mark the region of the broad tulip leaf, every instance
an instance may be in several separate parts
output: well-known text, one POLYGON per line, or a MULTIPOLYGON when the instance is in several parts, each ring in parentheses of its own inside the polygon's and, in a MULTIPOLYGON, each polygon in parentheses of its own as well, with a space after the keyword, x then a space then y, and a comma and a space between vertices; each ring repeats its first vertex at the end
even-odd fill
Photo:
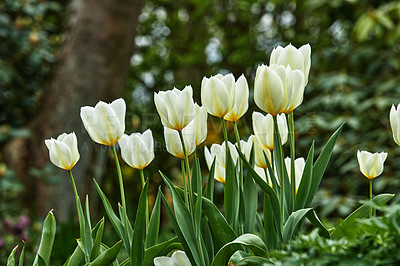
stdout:
MULTIPOLYGON (((161 193, 161 197, 170 220, 174 229, 175 233, 177 236, 179 240, 182 245, 185 252, 191 262, 191 263, 195 265, 195 261, 191 252, 191 250, 179 226, 177 220, 172 211, 165 197, 162 192, 161 193)), ((159 191, 160 191, 162 190, 160 188, 159 191)))
POLYGON ((214 266, 227 265, 231 257, 236 251, 240 250, 244 251, 244 247, 248 247, 255 255, 264 257, 268 256, 266 247, 264 242, 257 236, 253 234, 243 234, 237 238, 233 241, 223 246, 217 253, 211 265, 214 266))
MULTIPOLYGON (((339 239, 343 237, 348 237, 356 235, 359 232, 356 230, 354 230, 357 219, 364 218, 368 216, 371 207, 366 204, 364 204, 350 214, 347 218, 340 223, 331 234, 331 239, 339 239)), ((376 196, 372 200, 372 202, 379 205, 384 205, 394 197, 394 194, 381 194, 376 196)))
POLYGON ((332 135, 322 150, 312 169, 312 179, 309 192, 307 198, 306 202, 304 206, 306 207, 310 206, 311 203, 318 188, 329 161, 332 154, 333 149, 338 138, 342 130, 344 123, 332 134, 332 135))
POLYGON ((229 261, 230 264, 235 265, 240 261, 245 258, 247 257, 251 257, 251 255, 241 250, 239 250, 235 252, 231 257, 229 261))
POLYGON ((271 203, 270 198, 267 194, 264 194, 264 201, 263 210, 264 220, 264 224, 263 233, 264 239, 267 246, 269 250, 273 250, 277 248, 278 242, 278 237, 277 232, 276 225, 274 222, 274 216, 273 218, 274 213, 271 211, 272 207, 271 203))
POLYGON ((312 171, 313 167, 314 147, 314 141, 313 141, 308 154, 304 168, 303 173, 297 193, 295 198, 294 207, 294 211, 296 211, 305 207, 306 202, 308 193, 309 193, 312 177, 313 173, 312 171))
POLYGON ((94 239, 93 246, 90 256, 90 261, 92 261, 100 255, 101 240, 102 240, 104 228, 104 217, 103 217, 96 226, 94 231, 96 231, 96 234, 94 239))
POLYGON ((256 256, 252 256, 244 258, 243 259, 234 264, 234 266, 258 266, 271 265, 275 265, 274 263, 267 259, 262 257, 256 256))
POLYGON ((257 187, 254 181, 250 176, 250 172, 247 172, 243 187, 243 194, 245 203, 245 207, 244 212, 241 212, 241 215, 245 214, 244 232, 247 233, 253 233, 254 229, 255 222, 257 209, 258 205, 258 194, 257 187))
POLYGON ((178 239, 178 237, 173 237, 173 238, 157 245, 151 246, 152 247, 146 249, 142 265, 146 266, 149 265, 153 265, 153 261, 155 257, 164 256, 165 256, 170 252, 175 249, 180 249, 181 245, 178 239))
POLYGON ((15 257, 16 251, 18 247, 18 244, 17 247, 16 245, 10 254, 7 260, 7 266, 15 266, 15 257))
POLYGON ((203 216, 201 219, 201 232, 202 238, 204 241, 205 247, 203 250, 203 252, 207 251, 207 253, 209 260, 213 258, 214 256, 214 247, 212 235, 210 228, 210 226, 206 217, 207 216, 203 216))
POLYGON ((160 191, 158 191, 154 206, 152 212, 150 219, 149 224, 148 230, 146 238, 146 248, 152 247, 152 246, 156 245, 158 237, 159 232, 160 220, 161 199, 160 191))
POLYGON ((224 193, 224 201, 225 215, 226 219, 235 231, 237 228, 237 222, 239 206, 239 191, 238 178, 237 180, 235 165, 230 154, 229 149, 227 149, 226 156, 225 178, 224 193))
POLYGON ((100 187, 97 183, 95 179, 93 179, 96 186, 96 188, 100 197, 102 201, 106 212, 112 224, 118 235, 124 242, 124 246, 127 251, 131 250, 130 249, 129 240, 127 235, 126 235, 124 226, 121 221, 117 216, 114 211, 109 201, 106 196, 103 192, 100 187))
POLYGON ((190 213, 185 204, 172 183, 162 172, 160 172, 161 176, 171 192, 173 200, 173 204, 177 223, 189 247, 195 261, 195 265, 200 265, 201 260, 199 248, 195 233, 194 225, 192 222, 192 218, 190 213))
POLYGON ((133 237, 130 255, 131 265, 141 265, 144 257, 145 248, 146 228, 146 218, 147 196, 147 192, 148 188, 149 180, 147 180, 143 188, 139 199, 133 233, 133 237))
POLYGON ((129 245, 130 247, 132 243, 133 232, 134 234, 133 229, 126 212, 124 210, 123 206, 119 203, 118 202, 118 207, 120 218, 121 221, 124 226, 125 231, 125 235, 128 237, 129 245))
POLYGON ((50 256, 51 254, 55 236, 56 230, 56 221, 53 213, 52 210, 51 210, 45 219, 43 226, 40 244, 35 258, 34 264, 38 263, 39 261, 39 257, 41 257, 44 261, 45 265, 49 265, 50 256))
POLYGON ((115 261, 118 254, 123 245, 122 240, 119 240, 115 245, 108 249, 107 249, 100 254, 96 259, 89 264, 89 266, 95 266, 110 265, 115 261))

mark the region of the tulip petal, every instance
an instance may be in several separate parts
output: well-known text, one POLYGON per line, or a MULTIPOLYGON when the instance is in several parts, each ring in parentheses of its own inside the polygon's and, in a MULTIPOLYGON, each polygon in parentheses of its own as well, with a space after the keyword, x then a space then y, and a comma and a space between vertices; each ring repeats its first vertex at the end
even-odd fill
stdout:
POLYGON ((104 143, 105 141, 95 128, 98 123, 99 123, 99 119, 96 112, 94 108, 89 106, 83 106, 85 107, 81 107, 81 110, 80 115, 85 128, 87 131, 92 140, 97 143, 104 143))

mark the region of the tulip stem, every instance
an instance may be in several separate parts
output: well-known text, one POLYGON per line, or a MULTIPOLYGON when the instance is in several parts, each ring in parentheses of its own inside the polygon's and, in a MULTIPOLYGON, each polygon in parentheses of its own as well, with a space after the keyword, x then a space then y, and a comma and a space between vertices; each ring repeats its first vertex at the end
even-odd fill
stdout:
POLYGON ((188 197, 186 181, 185 164, 184 159, 181 159, 181 167, 183 183, 184 192, 185 202, 188 207, 189 202, 188 204, 188 197))
POLYGON ((276 153, 275 160, 280 163, 277 163, 278 169, 277 169, 280 176, 280 190, 281 218, 281 228, 283 228, 284 220, 284 204, 285 206, 284 197, 284 192, 285 188, 283 170, 283 151, 281 141, 281 137, 279 131, 277 117, 277 115, 273 116, 274 126, 274 153, 276 153))
POLYGON ((291 161, 291 168, 290 173, 291 189, 292 201, 293 205, 292 207, 293 209, 296 195, 295 166, 295 147, 294 128, 294 115, 293 111, 291 111, 288 116, 288 120, 289 138, 290 149, 291 161))
MULTIPOLYGON (((236 140, 238 147, 239 151, 243 153, 240 142, 240 137, 238 129, 237 124, 236 122, 233 122, 234 129, 236 140)), ((243 163, 240 159, 239 161, 240 169, 240 180, 239 185, 240 183, 240 188, 243 192, 243 163)))
MULTIPOLYGON (((147 230, 149 222, 149 213, 148 202, 146 199, 146 211, 145 209, 146 217, 146 230, 147 230)), ((144 187, 145 186, 145 182, 144 171, 143 169, 140 169, 140 174, 142 185, 142 192, 144 187)))
POLYGON ((226 152, 227 154, 229 153, 228 138, 227 131, 224 118, 221 118, 221 120, 223 132, 224 139, 226 148, 226 152))
POLYGON ((73 176, 72 171, 70 170, 68 170, 71 180, 73 187, 74 192, 76 201, 78 205, 78 200, 79 196, 78 195, 77 190, 73 176))
POLYGON ((183 150, 184 154, 185 163, 186 167, 186 173, 188 186, 189 194, 189 210, 191 210, 192 206, 192 190, 191 185, 190 168, 188 158, 184 141, 182 131, 178 131, 182 145, 183 150))
POLYGON ((120 189, 121 198, 123 210, 125 211, 125 215, 126 213, 126 205, 124 189, 122 174, 121 169, 119 162, 119 161, 115 147, 115 145, 113 145, 112 148, 116 165, 120 189))
MULTIPOLYGON (((369 182, 369 197, 371 201, 372 199, 372 183, 373 179, 370 179, 369 182)), ((372 216, 373 211, 372 207, 370 207, 370 211, 369 215, 370 213, 370 219, 372 216)))

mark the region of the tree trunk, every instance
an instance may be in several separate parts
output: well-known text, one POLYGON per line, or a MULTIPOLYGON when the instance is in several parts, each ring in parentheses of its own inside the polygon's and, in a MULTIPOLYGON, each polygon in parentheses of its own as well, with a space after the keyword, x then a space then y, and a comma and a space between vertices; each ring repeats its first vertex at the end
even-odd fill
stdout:
POLYGON ((20 161, 16 164, 20 167, 16 172, 22 177, 27 189, 23 200, 37 210, 39 215, 43 215, 51 209, 55 210, 58 220, 64 221, 69 218, 73 200, 73 192, 70 180, 66 171, 59 169, 53 171, 62 176, 59 183, 50 185, 29 176, 28 168, 32 166, 41 169, 49 160, 48 151, 44 144, 44 140, 51 137, 55 138, 62 133, 69 133, 73 131, 77 134, 79 149, 81 157, 77 165, 72 169, 82 202, 90 184, 92 188, 92 178, 101 176, 101 162, 107 153, 108 147, 93 143, 84 128, 80 118, 80 107, 87 105, 93 106, 100 100, 109 102, 122 96, 133 50, 139 14, 143 5, 143 0, 71 0, 65 43, 61 49, 49 89, 45 93, 42 103, 34 120, 31 124, 33 135, 23 150, 17 141, 20 161))

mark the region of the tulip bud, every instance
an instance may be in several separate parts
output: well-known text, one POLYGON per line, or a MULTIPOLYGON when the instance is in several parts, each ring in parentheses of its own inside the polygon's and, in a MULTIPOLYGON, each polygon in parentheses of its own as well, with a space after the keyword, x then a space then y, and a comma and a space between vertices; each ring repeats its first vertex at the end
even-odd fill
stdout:
MULTIPOLYGON (((221 145, 217 144, 212 144, 210 151, 206 146, 204 151, 206 162, 207 164, 209 169, 210 169, 215 158, 215 168, 214 179, 222 183, 225 183, 225 176, 226 154, 226 148, 225 143, 224 141, 221 145)), ((237 159, 238 159, 238 155, 237 151, 235 147, 232 143, 228 142, 229 150, 234 163, 236 163, 237 159)))
POLYGON ((69 134, 64 133, 58 136, 57 139, 53 139, 53 138, 45 140, 45 144, 48 148, 49 152, 50 161, 55 165, 60 168, 67 170, 71 170, 78 161, 80 157, 78 150, 77 138, 74 132, 69 134))
POLYGON ((396 144, 400 146, 400 103, 397 107, 397 111, 396 108, 393 104, 390 112, 390 123, 392 131, 394 142, 395 140, 396 144))
POLYGON ((195 105, 195 110, 194 125, 195 143, 197 147, 199 145, 206 139, 207 135, 207 112, 204 106, 200 106, 196 104, 195 105))
POLYGON ((297 69, 303 72, 306 86, 308 82, 308 78, 311 64, 311 46, 308 44, 301 46, 298 50, 292 45, 290 44, 285 47, 279 46, 273 49, 271 53, 270 60, 270 65, 274 64, 281 65, 285 67, 290 66, 293 70, 297 69))
POLYGON ((235 85, 235 80, 233 74, 228 74, 224 76, 220 74, 208 78, 204 77, 201 84, 201 97, 202 105, 206 108, 208 113, 217 117, 222 118, 231 110, 233 103, 234 96, 232 92, 235 85))
POLYGON ((376 153, 373 154, 369 152, 365 151, 359 151, 358 149, 357 155, 358 163, 359 161, 360 171, 369 179, 373 179, 378 176, 383 172, 384 166, 384 161, 385 161, 387 157, 387 153, 386 152, 376 153))
POLYGON ((123 134, 118 143, 121 148, 121 152, 122 158, 127 164, 136 169, 143 170, 154 158, 154 143, 151 129, 147 129, 143 134, 137 133, 133 133, 130 135, 123 134))
POLYGON ((163 91, 154 94, 154 99, 156 107, 161 119, 163 126, 180 131, 188 125, 193 119, 195 110, 194 109, 193 92, 191 86, 187 86, 181 91, 175 88, 173 90, 163 91))
POLYGON ((248 109, 248 104, 249 90, 247 81, 244 75, 241 75, 235 83, 231 92, 233 95, 233 105, 229 112, 225 115, 224 119, 231 122, 235 122, 239 119, 245 114, 248 109))
MULTIPOLYGON (((253 112, 252 118, 253 122, 253 128, 254 134, 258 142, 265 148, 270 150, 274 150, 274 126, 273 117, 269 114, 265 115, 265 116, 258 112, 253 112)), ((288 131, 285 114, 282 114, 277 116, 279 132, 281 137, 282 146, 287 142, 288 131)))
POLYGON ((109 104, 100 101, 93 107, 87 106, 81 107, 80 115, 83 123, 89 135, 94 142, 105 145, 112 146, 120 139, 125 130, 125 120, 126 106, 125 101, 121 98, 120 98, 109 104))
MULTIPOLYGON (((164 126, 164 135, 167 151, 171 154, 179 158, 184 159, 184 153, 181 141, 177 130, 174 130, 164 126)), ((195 140, 194 127, 194 123, 193 121, 187 125, 182 131, 183 138, 187 155, 188 156, 194 152, 196 148, 195 140)))
POLYGON ((157 266, 191 266, 191 265, 190 261, 184 251, 178 250, 173 253, 171 257, 161 256, 163 257, 158 257, 154 258, 154 265, 157 266))
MULTIPOLYGON (((296 192, 298 189, 300 184, 304 169, 305 165, 305 159, 302 157, 295 159, 295 184, 296 192)), ((291 179, 291 158, 288 157, 284 159, 286 168, 289 178, 290 181, 291 179)))

